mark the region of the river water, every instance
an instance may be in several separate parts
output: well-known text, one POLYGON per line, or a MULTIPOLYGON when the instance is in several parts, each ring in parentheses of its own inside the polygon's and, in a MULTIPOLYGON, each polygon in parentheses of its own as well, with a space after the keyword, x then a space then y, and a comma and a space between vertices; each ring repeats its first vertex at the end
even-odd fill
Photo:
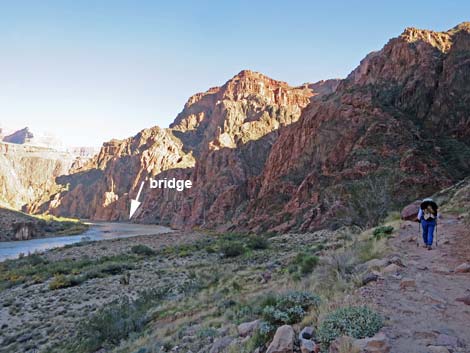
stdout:
POLYGON ((128 223, 98 222, 100 223, 92 223, 87 231, 79 235, 31 239, 32 240, 0 242, 0 262, 6 259, 11 259, 18 258, 21 253, 27 255, 28 253, 41 252, 50 249, 64 246, 82 241, 97 241, 120 238, 126 238, 141 235, 150 235, 170 232, 171 229, 163 226, 153 225, 147 225, 128 223))

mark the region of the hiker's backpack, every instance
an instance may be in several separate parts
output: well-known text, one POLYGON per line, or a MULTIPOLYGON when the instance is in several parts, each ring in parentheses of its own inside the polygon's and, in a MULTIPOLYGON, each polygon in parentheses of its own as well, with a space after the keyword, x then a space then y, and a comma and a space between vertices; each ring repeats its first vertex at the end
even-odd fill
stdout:
POLYGON ((424 199, 420 206, 423 216, 424 219, 428 221, 435 220, 437 219, 438 211, 438 207, 436 203, 431 199, 424 199))

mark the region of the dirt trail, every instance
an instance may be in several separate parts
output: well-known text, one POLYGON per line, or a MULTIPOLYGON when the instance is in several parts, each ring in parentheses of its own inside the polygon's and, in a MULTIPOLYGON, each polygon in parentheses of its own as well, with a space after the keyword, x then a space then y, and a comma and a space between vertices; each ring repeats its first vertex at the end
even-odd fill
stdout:
POLYGON ((420 241, 420 247, 415 246, 417 242, 413 240, 418 232, 418 223, 404 222, 397 237, 390 241, 396 249, 396 253, 403 261, 405 267, 398 271, 384 276, 384 280, 379 281, 374 288, 372 297, 383 314, 388 319, 384 331, 389 338, 393 353, 463 352, 470 353, 470 306, 455 299, 470 296, 470 273, 455 273, 454 269, 463 262, 470 262, 470 232, 463 222, 451 216, 441 219, 438 228, 438 247, 430 251, 424 248, 420 241), (404 278, 415 279, 416 286, 403 289, 400 284, 404 278))

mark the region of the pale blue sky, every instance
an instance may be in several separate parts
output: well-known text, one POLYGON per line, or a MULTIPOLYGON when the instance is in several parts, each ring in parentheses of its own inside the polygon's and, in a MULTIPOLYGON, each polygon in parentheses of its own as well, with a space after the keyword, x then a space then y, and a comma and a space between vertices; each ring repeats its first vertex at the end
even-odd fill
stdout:
POLYGON ((387 5, 379 1, 221 1, 126 1, 112 0, 49 1, 0 1, 0 126, 16 128, 27 125, 34 131, 47 131, 59 135, 68 145, 99 145, 105 140, 130 136, 143 128, 158 125, 166 127, 181 110, 188 97, 195 93, 223 83, 243 69, 252 69, 294 85, 347 75, 369 51, 380 49, 390 38, 399 35, 406 26, 445 30, 470 18, 470 1, 389 1, 387 5))

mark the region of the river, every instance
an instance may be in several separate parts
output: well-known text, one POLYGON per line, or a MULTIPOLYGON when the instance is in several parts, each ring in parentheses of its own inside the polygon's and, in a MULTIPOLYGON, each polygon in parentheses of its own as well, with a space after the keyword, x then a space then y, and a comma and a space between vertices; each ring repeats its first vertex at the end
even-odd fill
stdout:
POLYGON ((106 222, 90 223, 90 228, 85 232, 79 235, 42 238, 20 241, 14 241, 0 242, 0 262, 5 260, 18 258, 20 254, 25 254, 37 252, 42 252, 49 249, 60 247, 86 240, 89 241, 98 241, 112 239, 133 237, 140 235, 149 235, 166 233, 172 230, 167 227, 155 225, 147 225, 128 223, 106 222))

